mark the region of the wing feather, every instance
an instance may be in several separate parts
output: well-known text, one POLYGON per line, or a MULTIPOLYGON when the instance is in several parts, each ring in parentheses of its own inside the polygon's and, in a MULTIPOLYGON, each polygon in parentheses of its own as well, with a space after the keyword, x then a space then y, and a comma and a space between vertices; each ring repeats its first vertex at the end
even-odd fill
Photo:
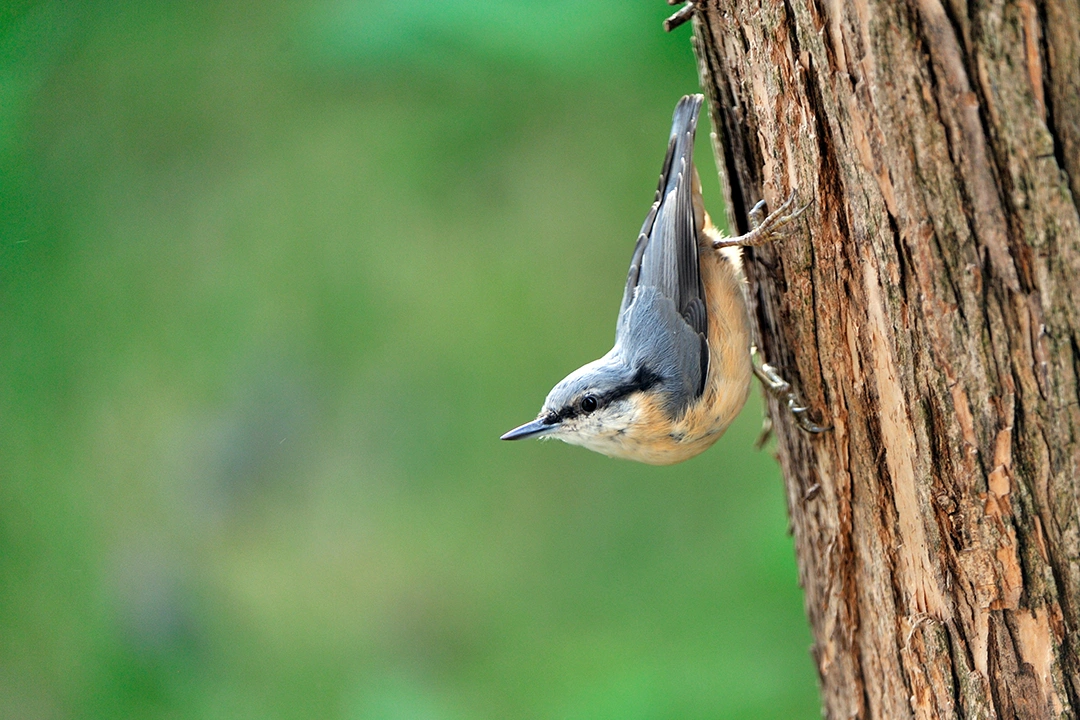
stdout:
POLYGON ((703 98, 700 94, 681 98, 675 110, 667 151, 662 168, 655 200, 648 213, 634 248, 617 327, 617 341, 637 346, 629 349, 632 355, 648 354, 648 342, 657 340, 642 332, 643 327, 628 328, 628 320, 636 314, 641 321, 640 313, 628 312, 640 287, 655 288, 659 296, 672 302, 674 313, 664 313, 666 325, 647 323, 652 332, 697 335, 695 341, 679 342, 672 346, 660 343, 669 350, 677 348, 678 358, 663 358, 663 365, 679 377, 680 396, 674 404, 682 407, 703 391, 708 366, 707 313, 698 264, 698 229, 696 224, 693 199, 694 186, 693 145, 697 122, 703 98))

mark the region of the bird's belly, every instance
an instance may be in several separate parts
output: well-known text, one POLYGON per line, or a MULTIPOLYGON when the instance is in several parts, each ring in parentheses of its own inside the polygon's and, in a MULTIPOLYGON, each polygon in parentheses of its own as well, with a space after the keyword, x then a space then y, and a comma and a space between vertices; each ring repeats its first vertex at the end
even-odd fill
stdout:
POLYGON ((710 384, 699 402, 691 406, 674 424, 667 416, 661 404, 646 400, 639 405, 633 422, 621 430, 593 436, 581 444, 594 451, 610 456, 656 465, 674 464, 696 456, 712 446, 721 436, 744 405, 749 389, 749 382, 732 378, 710 384))

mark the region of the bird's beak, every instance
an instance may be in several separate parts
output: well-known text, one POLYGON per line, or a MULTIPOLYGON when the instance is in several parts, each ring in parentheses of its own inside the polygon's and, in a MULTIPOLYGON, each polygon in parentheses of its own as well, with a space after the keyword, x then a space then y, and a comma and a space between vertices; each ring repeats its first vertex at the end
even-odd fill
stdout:
POLYGON ((558 428, 560 423, 546 423, 539 418, 530 422, 517 427, 501 436, 500 440, 515 440, 541 436, 558 428))

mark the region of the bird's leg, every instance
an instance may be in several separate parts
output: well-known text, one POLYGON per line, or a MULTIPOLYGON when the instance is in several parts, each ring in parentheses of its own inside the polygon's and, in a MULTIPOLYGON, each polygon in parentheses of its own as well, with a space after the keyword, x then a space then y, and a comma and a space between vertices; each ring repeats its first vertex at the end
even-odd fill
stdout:
MULTIPOLYGON (((790 383, 783 379, 774 367, 766 363, 757 364, 752 361, 753 371, 766 390, 780 401, 785 404, 794 417, 799 427, 806 432, 816 434, 830 430, 832 426, 820 426, 811 419, 809 407, 803 405, 790 383)), ((767 438, 771 430, 771 424, 763 429, 762 437, 758 441, 759 447, 767 438)), ((752 355, 758 355, 757 348, 751 348, 752 355)))
MULTIPOLYGON (((687 0, 686 4, 663 22, 664 31, 670 32, 683 24, 691 18, 698 9, 696 2, 698 0, 687 0)), ((681 0, 668 0, 668 4, 673 6, 678 4, 681 0)))
POLYGON ((766 206, 764 200, 756 204, 749 214, 751 229, 746 234, 732 238, 718 238, 713 240, 712 246, 717 249, 725 247, 746 246, 755 246, 778 240, 782 235, 787 225, 796 219, 809 207, 810 203, 794 210, 795 194, 793 190, 786 200, 774 211, 765 217, 765 210, 766 206))

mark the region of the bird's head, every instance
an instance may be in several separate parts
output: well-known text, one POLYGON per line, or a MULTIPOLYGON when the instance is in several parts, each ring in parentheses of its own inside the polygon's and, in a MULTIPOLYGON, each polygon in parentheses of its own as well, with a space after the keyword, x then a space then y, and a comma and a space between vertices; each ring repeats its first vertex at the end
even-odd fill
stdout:
POLYGON ((603 357, 576 370, 554 386, 548 395, 537 418, 504 434, 502 440, 513 440, 529 438, 554 438, 611 456, 625 456, 636 425, 656 413, 646 411, 656 405, 653 395, 659 392, 660 377, 646 367, 629 365, 613 350, 603 357))

